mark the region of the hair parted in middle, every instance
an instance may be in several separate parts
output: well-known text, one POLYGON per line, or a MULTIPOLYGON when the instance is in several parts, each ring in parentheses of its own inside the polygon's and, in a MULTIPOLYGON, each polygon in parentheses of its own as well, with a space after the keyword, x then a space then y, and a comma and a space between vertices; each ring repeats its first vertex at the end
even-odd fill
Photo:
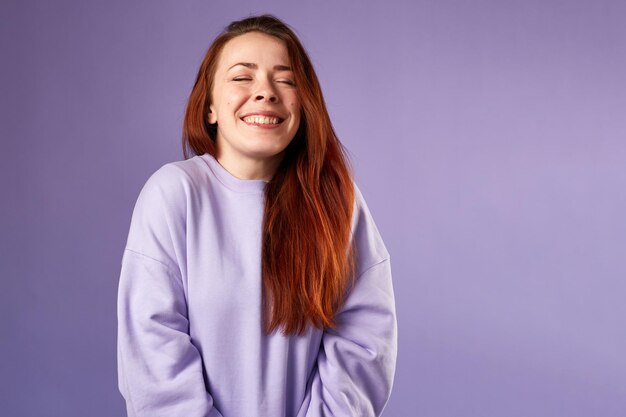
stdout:
POLYGON ((334 130, 324 101, 320 85, 312 64, 303 46, 293 31, 284 23, 272 15, 260 15, 233 22, 213 41, 202 62, 187 105, 183 128, 183 151, 186 159, 191 151, 198 156, 207 153, 216 156, 217 126, 207 123, 213 82, 220 54, 227 42, 240 35, 256 31, 278 38, 286 45, 301 106, 301 117, 299 129, 287 148, 280 165, 265 189, 265 206, 262 237, 262 274, 264 329, 269 333, 281 328, 284 335, 304 333, 309 325, 322 329, 336 327, 335 314, 342 305, 350 288, 354 283, 354 249, 351 243, 351 228, 354 205, 354 186, 345 151, 334 130))

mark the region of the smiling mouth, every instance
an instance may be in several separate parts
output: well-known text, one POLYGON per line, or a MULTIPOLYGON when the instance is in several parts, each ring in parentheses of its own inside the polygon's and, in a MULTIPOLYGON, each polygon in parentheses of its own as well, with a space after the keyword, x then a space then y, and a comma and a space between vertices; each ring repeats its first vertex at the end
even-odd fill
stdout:
POLYGON ((276 126, 283 122, 282 118, 271 116, 267 116, 252 115, 241 118, 244 122, 250 125, 271 126, 276 126))

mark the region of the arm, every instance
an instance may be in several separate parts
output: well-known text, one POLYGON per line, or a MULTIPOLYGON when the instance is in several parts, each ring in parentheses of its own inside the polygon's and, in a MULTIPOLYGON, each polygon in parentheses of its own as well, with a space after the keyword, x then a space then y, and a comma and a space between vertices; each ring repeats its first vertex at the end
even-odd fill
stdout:
POLYGON ((212 398, 205 389, 200 354, 190 340, 185 302, 180 279, 161 263, 136 252, 126 250, 124 254, 118 297, 118 371, 120 391, 125 398, 129 417, 156 416, 221 417, 220 413, 214 408, 212 398))
POLYGON ((191 342, 185 294, 176 255, 181 234, 180 219, 178 206, 184 205, 184 198, 169 191, 183 189, 163 170, 148 181, 137 201, 133 215, 127 246, 123 256, 118 292, 118 367, 119 389, 125 400, 129 417, 169 417, 174 416, 197 417, 222 417, 213 404, 213 399, 207 391, 204 383, 202 359, 198 350, 191 342))
POLYGON ((337 316, 337 329, 324 332, 316 366, 312 371, 304 401, 297 417, 326 417, 379 416, 387 402, 391 391, 395 369, 397 350, 397 329, 394 298, 391 280, 390 260, 386 258, 366 270, 358 277, 356 284, 341 311, 337 316))

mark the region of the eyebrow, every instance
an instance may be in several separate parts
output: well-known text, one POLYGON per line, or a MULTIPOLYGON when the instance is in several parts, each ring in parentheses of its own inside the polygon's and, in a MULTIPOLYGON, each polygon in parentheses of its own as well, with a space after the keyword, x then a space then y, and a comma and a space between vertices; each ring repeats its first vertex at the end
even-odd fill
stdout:
MULTIPOLYGON (((254 63, 240 62, 231 66, 228 70, 230 70, 235 67, 239 65, 252 69, 258 69, 258 65, 254 63)), ((276 71, 292 71, 292 69, 290 66, 282 65, 276 65, 272 68, 276 71)))

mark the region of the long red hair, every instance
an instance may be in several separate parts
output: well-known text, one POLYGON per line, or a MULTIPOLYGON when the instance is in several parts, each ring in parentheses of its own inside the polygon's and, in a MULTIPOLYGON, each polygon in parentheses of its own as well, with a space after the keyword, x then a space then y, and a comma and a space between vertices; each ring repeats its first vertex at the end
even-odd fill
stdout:
POLYGON ((354 249, 350 243, 351 225, 354 202, 354 186, 344 149, 335 133, 324 101, 319 82, 307 53, 293 31, 283 22, 271 15, 261 15, 233 22, 213 41, 202 62, 187 105, 183 129, 183 150, 186 160, 191 150, 196 155, 207 153, 216 156, 216 126, 208 123, 208 113, 211 102, 211 90, 219 56, 225 44, 234 37, 253 31, 262 32, 282 40, 287 48, 302 108, 301 121, 298 131, 286 150, 283 160, 265 190, 265 205, 262 242, 262 264, 264 328, 268 334, 280 328, 285 335, 304 333, 308 325, 322 329, 335 327, 335 315, 354 281, 354 249))

